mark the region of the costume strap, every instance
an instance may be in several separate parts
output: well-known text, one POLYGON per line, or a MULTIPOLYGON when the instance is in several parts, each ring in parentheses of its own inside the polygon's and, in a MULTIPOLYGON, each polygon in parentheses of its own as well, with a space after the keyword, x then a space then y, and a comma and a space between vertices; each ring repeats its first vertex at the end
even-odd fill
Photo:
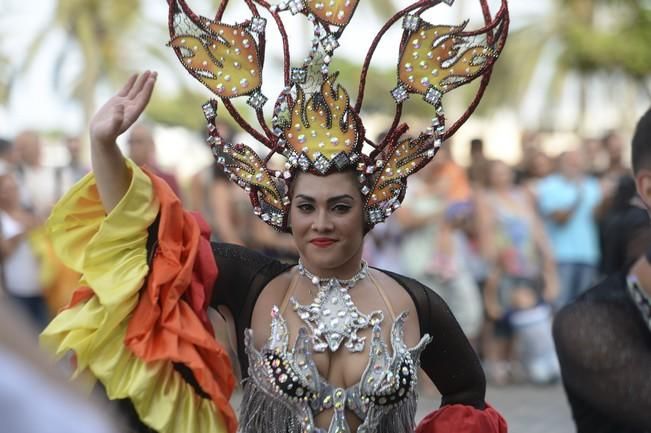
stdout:
POLYGON ((371 281, 375 287, 382 298, 392 318, 392 321, 395 321, 397 316, 396 315, 389 300, 381 286, 377 281, 372 272, 369 272, 369 277, 371 281))

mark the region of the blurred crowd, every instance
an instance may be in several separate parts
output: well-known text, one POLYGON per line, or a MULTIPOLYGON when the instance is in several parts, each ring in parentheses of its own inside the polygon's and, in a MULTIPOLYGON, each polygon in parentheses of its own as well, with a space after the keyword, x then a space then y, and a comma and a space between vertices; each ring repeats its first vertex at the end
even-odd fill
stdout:
MULTIPOLYGON (((623 159, 624 140, 613 131, 598 139, 584 139, 579 148, 553 157, 544 152, 539 134, 527 133, 522 136, 522 162, 512 165, 485 157, 482 139, 454 145, 469 145, 470 163, 464 167, 455 162, 448 148, 442 148, 432 163, 410 178, 407 196, 397 215, 367 234, 364 257, 373 266, 408 275, 427 285, 445 299, 484 362, 489 380, 498 385, 527 381, 539 384, 555 383, 561 379, 551 333, 551 325, 555 312, 607 273, 620 268, 643 253, 644 240, 629 243, 622 234, 632 226, 648 224, 648 216, 636 201, 635 184, 623 159)), ((43 163, 43 140, 36 131, 23 131, 11 140, 0 140, 0 240, 2 297, 30 318, 35 329, 42 329, 53 314, 65 305, 79 277, 56 260, 42 225, 58 199, 89 171, 81 159, 82 141, 76 136, 63 140, 68 153, 67 164, 55 167, 43 163)), ((219 167, 211 163, 184 182, 178 182, 174 174, 161 168, 156 159, 156 145, 150 124, 138 124, 127 134, 126 151, 130 158, 166 180, 189 210, 201 212, 212 228, 214 240, 244 245, 289 262, 298 258, 291 236, 273 231, 253 215, 247 195, 229 180, 219 167)), ((227 140, 232 137, 232 130, 223 123, 221 134, 227 140)))

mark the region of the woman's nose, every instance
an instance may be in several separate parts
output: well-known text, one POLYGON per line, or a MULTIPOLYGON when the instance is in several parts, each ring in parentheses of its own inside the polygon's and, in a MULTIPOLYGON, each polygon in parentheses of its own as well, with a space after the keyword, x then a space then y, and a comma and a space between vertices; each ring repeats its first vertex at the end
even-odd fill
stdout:
POLYGON ((335 227, 329 217, 328 213, 325 211, 318 211, 315 216, 315 218, 312 224, 312 229, 319 232, 330 231, 335 227))

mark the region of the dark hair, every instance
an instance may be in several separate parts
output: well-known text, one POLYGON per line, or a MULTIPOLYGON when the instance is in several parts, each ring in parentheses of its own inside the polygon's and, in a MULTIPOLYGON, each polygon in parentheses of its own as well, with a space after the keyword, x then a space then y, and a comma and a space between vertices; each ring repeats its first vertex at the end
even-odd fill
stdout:
POLYGON ((473 138, 470 142, 471 149, 479 150, 483 150, 483 140, 479 138, 473 138))
POLYGON ((12 143, 8 140, 3 138, 0 138, 0 156, 5 154, 10 151, 12 147, 12 143))
POLYGON ((649 109, 640 119, 636 127, 632 142, 632 166, 635 173, 644 168, 651 168, 651 109, 649 109))

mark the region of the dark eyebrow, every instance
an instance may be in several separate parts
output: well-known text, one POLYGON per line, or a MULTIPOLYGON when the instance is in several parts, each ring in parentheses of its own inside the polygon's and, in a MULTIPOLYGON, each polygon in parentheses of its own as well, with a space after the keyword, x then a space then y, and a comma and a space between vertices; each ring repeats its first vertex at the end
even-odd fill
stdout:
MULTIPOLYGON (((349 199, 354 201, 354 199, 351 195, 345 194, 341 195, 340 195, 332 197, 327 200, 328 203, 332 203, 343 199, 349 199)), ((296 199, 300 198, 306 201, 311 202, 315 202, 315 198, 301 194, 299 194, 295 197, 296 199)))
POLYGON ((300 198, 304 200, 309 202, 313 202, 315 201, 314 198, 301 194, 297 194, 295 198, 297 199, 300 198))
POLYGON ((341 195, 340 195, 327 199, 328 203, 331 203, 345 199, 349 199, 354 201, 354 199, 351 195, 345 194, 341 195))

